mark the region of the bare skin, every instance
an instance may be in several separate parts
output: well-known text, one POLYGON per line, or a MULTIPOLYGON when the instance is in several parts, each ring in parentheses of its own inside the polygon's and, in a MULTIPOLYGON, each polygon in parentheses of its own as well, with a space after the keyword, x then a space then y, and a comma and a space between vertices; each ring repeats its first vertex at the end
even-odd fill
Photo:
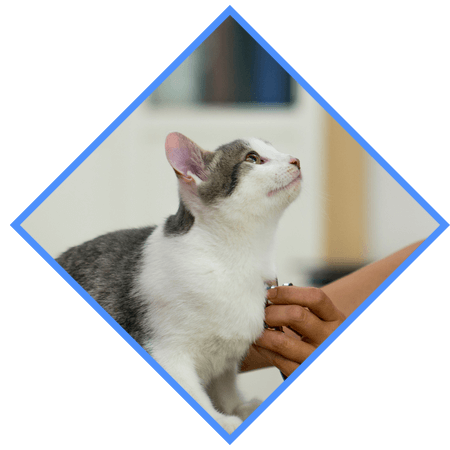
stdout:
POLYGON ((273 304, 266 308, 266 323, 271 327, 282 326, 284 332, 267 329, 251 348, 241 367, 241 372, 266 367, 275 366, 287 377, 340 325, 423 241, 411 245, 379 261, 373 263, 355 272, 329 284, 321 288, 308 288, 281 286, 268 291, 268 298, 273 304))

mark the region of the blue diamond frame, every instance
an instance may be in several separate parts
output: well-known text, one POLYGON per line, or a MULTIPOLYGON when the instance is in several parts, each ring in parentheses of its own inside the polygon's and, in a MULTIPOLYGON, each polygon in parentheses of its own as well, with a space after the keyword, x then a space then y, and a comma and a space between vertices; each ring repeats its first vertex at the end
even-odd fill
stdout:
POLYGON ((232 444, 262 412, 304 372, 361 314, 386 289, 449 225, 374 149, 373 149, 304 79, 236 12, 232 6, 228 6, 167 68, 51 183, 10 225, 55 271, 57 271, 115 331, 175 389, 190 405, 201 416, 207 421, 228 444, 232 444), (381 165, 422 207, 439 225, 417 249, 379 286, 315 352, 286 380, 230 435, 121 327, 69 274, 22 228, 22 224, 97 147, 195 50, 222 22, 230 16, 240 24, 327 112, 381 165))

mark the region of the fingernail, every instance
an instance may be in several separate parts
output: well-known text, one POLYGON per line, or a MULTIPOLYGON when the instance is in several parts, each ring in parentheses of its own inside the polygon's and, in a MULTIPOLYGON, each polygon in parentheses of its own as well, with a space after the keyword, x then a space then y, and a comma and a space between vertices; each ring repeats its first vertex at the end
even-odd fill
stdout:
POLYGON ((267 298, 269 299, 273 299, 277 297, 277 288, 275 287, 271 287, 267 292, 267 298))

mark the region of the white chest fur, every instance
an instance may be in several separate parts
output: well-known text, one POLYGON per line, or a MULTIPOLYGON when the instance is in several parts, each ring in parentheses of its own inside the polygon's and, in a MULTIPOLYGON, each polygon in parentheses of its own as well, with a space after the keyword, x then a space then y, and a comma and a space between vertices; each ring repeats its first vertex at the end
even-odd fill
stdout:
POLYGON ((230 238, 223 240, 208 234, 199 226, 195 225, 186 235, 164 238, 162 227, 158 227, 148 240, 145 248, 144 265, 139 282, 139 291, 150 301, 148 322, 153 334, 151 348, 162 344, 166 347, 176 348, 179 353, 189 353, 194 358, 201 378, 208 378, 224 369, 231 362, 236 362, 243 357, 251 344, 263 331, 265 296, 264 279, 274 278, 275 271, 272 259, 272 241, 266 244, 256 243, 257 248, 252 248, 252 241, 230 243, 230 238))

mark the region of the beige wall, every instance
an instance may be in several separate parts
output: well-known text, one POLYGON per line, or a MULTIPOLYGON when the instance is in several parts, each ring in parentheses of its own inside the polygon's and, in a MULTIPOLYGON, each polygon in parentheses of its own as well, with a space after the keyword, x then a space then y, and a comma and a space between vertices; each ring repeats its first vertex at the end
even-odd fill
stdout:
POLYGON ((324 238, 325 258, 328 263, 334 265, 355 265, 363 263, 367 255, 367 212, 366 208, 367 202, 367 174, 368 166, 371 162, 370 157, 362 148, 331 116, 327 114, 326 123, 326 166, 325 189, 328 200, 325 206, 328 220, 325 221, 325 234, 324 238))

